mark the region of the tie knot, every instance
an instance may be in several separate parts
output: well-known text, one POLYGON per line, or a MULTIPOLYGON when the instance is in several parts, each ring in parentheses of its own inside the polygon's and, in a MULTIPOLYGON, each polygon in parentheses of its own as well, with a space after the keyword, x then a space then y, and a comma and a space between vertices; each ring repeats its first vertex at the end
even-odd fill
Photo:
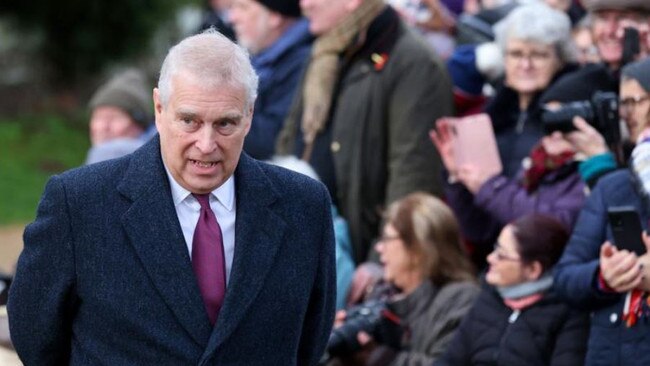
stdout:
POLYGON ((199 203, 202 209, 210 209, 209 198, 209 194, 192 194, 197 200, 199 203))

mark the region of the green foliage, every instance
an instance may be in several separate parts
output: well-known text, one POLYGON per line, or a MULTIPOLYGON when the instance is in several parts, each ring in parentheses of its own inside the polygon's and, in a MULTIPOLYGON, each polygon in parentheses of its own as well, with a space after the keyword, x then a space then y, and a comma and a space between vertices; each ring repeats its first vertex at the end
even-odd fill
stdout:
POLYGON ((12 223, 23 223, 34 219, 38 201, 48 178, 52 175, 82 164, 89 146, 88 133, 85 122, 70 122, 58 116, 49 115, 11 120, 0 120, 0 197, 0 225, 12 223))
POLYGON ((0 5, 0 13, 10 17, 16 25, 25 30, 36 31, 42 36, 42 50, 46 59, 51 63, 56 79, 76 82, 80 78, 101 71, 102 67, 110 62, 147 51, 149 42, 155 30, 171 17, 180 5, 190 3, 196 4, 198 0, 62 0, 58 1, 44 0, 27 0, 13 1, 9 0, 0 5))

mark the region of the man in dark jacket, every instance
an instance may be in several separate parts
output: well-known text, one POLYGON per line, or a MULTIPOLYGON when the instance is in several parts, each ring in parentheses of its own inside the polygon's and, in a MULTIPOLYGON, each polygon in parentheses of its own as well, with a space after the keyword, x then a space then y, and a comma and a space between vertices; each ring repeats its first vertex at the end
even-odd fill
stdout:
POLYGON ((258 159, 269 159, 273 154, 275 141, 282 127, 287 114, 304 65, 311 49, 312 36, 309 32, 307 20, 301 18, 298 0, 234 0, 230 15, 239 43, 251 53, 251 61, 259 77, 258 97, 255 104, 255 112, 250 130, 245 140, 244 149, 251 156, 258 159))
POLYGON ((452 114, 452 98, 450 80, 441 62, 425 42, 406 27, 394 10, 379 0, 303 0, 300 6, 310 22, 310 30, 318 36, 301 86, 278 142, 278 152, 288 154, 295 154, 310 162, 329 189, 341 213, 348 220, 356 262, 366 259, 373 239, 378 233, 381 209, 387 204, 413 191, 425 191, 440 194, 439 158, 433 146, 428 140, 428 131, 438 117, 452 114))
POLYGON ((242 152, 243 140, 250 127, 258 80, 245 52, 221 34, 210 32, 190 37, 173 47, 163 63, 157 88, 153 90, 156 126, 160 134, 129 156, 83 167, 50 178, 40 203, 36 220, 25 229, 25 244, 10 291, 8 306, 12 342, 25 366, 74 365, 287 365, 317 365, 325 348, 334 318, 335 288, 334 243, 331 204, 326 187, 306 176, 258 162, 242 152))

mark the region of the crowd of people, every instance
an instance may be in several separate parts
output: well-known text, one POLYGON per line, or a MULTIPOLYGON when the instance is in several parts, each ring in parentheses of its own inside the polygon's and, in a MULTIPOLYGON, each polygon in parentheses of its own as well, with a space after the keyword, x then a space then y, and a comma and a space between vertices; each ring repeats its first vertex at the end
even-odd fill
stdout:
POLYGON ((8 298, 12 340, 24 364, 82 363, 104 359, 120 363, 139 362, 266 364, 338 365, 650 365, 650 219, 650 2, 644 0, 234 0, 212 2, 202 28, 212 28, 180 43, 166 57, 156 89, 139 70, 130 69, 113 76, 89 99, 91 148, 84 169, 52 179, 45 191, 36 221, 25 230, 25 245, 8 298), (454 121, 479 113, 489 117, 502 169, 497 175, 479 162, 461 162, 454 121), (205 286, 198 242, 203 220, 215 220, 218 239, 219 290, 215 293, 205 286), (643 231, 626 233, 644 243, 638 252, 615 239, 611 210, 625 210, 643 231), (117 342, 125 353, 116 356, 105 341, 122 327, 136 342, 117 342), (154 206, 163 219, 139 206, 127 208, 125 198, 154 206), (157 252, 151 237, 165 243, 176 258, 157 252), (84 201, 111 204, 108 218, 84 201), (132 315, 112 300, 137 301, 132 315), (43 269, 48 259, 61 268, 56 276, 43 269), (50 330, 35 338, 29 324, 35 324, 50 330), (41 295, 48 312, 31 303, 41 295), (309 176, 309 181, 277 166, 309 176), (149 298, 137 303, 139 291, 149 298), (152 287, 140 276, 152 276, 152 287), (178 270, 179 279, 165 283, 178 270), (139 278, 126 287, 130 275, 139 278))

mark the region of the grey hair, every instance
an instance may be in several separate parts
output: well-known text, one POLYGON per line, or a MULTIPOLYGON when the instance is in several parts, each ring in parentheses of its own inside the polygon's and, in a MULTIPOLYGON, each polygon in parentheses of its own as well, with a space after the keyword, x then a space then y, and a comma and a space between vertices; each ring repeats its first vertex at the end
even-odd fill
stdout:
POLYGON ((250 111, 257 97, 258 77, 251 64, 248 52, 212 28, 202 33, 186 38, 170 49, 162 65, 158 82, 158 90, 162 105, 166 106, 172 93, 172 77, 182 71, 188 72, 210 87, 218 87, 224 85, 238 88, 243 87, 246 93, 246 101, 245 112, 250 111))
POLYGON ((565 13, 550 7, 543 3, 532 3, 519 6, 511 11, 506 17, 494 25, 493 29, 496 37, 496 41, 500 46, 504 53, 509 40, 514 39, 541 43, 554 46, 557 52, 558 57, 563 64, 576 61, 576 50, 571 35, 571 23, 569 18, 565 13))

